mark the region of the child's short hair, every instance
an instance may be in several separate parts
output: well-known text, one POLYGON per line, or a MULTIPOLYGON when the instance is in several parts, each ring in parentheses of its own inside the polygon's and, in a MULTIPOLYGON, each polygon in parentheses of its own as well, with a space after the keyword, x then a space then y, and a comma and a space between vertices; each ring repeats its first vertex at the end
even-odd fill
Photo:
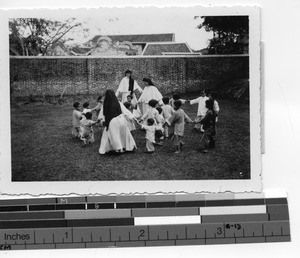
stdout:
POLYGON ((165 105, 169 104, 170 99, 167 97, 163 97, 162 100, 165 105))
POLYGON ((133 99, 133 96, 131 94, 126 97, 129 98, 133 99))
POLYGON ((86 118, 87 119, 91 119, 92 117, 92 113, 90 112, 88 112, 84 114, 86 118))
POLYGON ((206 99, 205 105, 206 103, 206 108, 210 109, 208 110, 213 110, 214 104, 214 100, 212 99, 208 99, 207 101, 206 99))
POLYGON ((181 100, 175 100, 174 103, 174 107, 179 108, 180 108, 182 104, 181 100))
POLYGON ((162 112, 162 108, 160 107, 158 107, 156 108, 160 115, 162 112))
POLYGON ((90 104, 89 102, 85 102, 83 105, 83 108, 88 108, 90 104))
POLYGON ((99 95, 97 99, 97 101, 100 101, 102 99, 102 95, 99 95))
POLYGON ((80 105, 80 103, 78 102, 74 102, 73 106, 76 110, 80 105))
POLYGON ((147 125, 152 126, 154 123, 154 119, 152 118, 148 118, 147 121, 147 125))
POLYGON ((158 101, 154 99, 151 99, 148 103, 148 105, 154 108, 155 108, 158 103, 158 101))
POLYGON ((179 93, 174 93, 173 96, 173 100, 179 100, 180 98, 180 97, 179 93))
POLYGON ((124 105, 128 110, 131 106, 132 105, 128 102, 125 102, 124 105))
POLYGON ((206 94, 206 90, 205 89, 201 89, 200 92, 200 93, 205 95, 206 94))

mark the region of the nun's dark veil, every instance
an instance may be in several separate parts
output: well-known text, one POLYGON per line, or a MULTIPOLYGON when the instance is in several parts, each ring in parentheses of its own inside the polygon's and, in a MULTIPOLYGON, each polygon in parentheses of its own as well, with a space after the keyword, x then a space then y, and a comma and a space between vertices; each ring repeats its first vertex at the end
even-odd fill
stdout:
POLYGON ((105 97, 103 105, 103 113, 105 117, 105 122, 106 130, 108 130, 110 122, 113 118, 118 116, 122 113, 120 104, 116 96, 114 91, 110 89, 108 89, 105 94, 105 97))

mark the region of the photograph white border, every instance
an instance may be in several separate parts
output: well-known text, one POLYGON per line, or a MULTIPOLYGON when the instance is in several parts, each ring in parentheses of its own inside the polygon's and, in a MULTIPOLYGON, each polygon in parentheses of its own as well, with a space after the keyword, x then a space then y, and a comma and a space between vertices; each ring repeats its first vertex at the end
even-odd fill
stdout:
POLYGON ((34 196, 43 195, 61 195, 76 194, 80 195, 93 194, 121 194, 174 193, 224 192, 228 191, 237 192, 258 192, 262 191, 261 168, 260 97, 260 9, 256 7, 207 7, 196 6, 192 7, 170 7, 178 10, 178 8, 191 8, 191 15, 196 13, 202 16, 223 15, 249 15, 249 55, 250 77, 250 129, 251 179, 233 180, 184 180, 162 181, 109 181, 65 182, 11 182, 11 167, 10 116, 9 69, 8 18, 30 16, 35 17, 44 12, 59 12, 72 13, 76 18, 76 13, 86 11, 86 9, 64 10, 50 10, 45 9, 27 10, 12 10, 0 12, 0 72, 1 76, 0 101, 1 106, 0 113, 1 117, 0 124, 0 191, 1 195, 30 195, 34 196))

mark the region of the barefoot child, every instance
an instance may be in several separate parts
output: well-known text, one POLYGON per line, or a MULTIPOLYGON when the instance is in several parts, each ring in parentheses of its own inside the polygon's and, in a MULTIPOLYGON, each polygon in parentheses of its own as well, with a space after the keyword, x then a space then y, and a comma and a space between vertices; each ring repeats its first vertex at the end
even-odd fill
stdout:
POLYGON ((147 152, 145 153, 153 154, 155 150, 154 146, 155 140, 155 131, 159 128, 154 124, 155 122, 153 118, 148 118, 146 121, 147 125, 139 123, 141 126, 141 128, 146 130, 146 137, 145 135, 146 140, 146 144, 147 152))
POLYGON ((94 136, 93 125, 97 123, 97 121, 93 121, 91 120, 92 116, 92 114, 91 112, 87 112, 85 115, 84 113, 85 119, 81 121, 80 130, 80 138, 83 142, 83 146, 89 145, 89 144, 94 142, 94 136))
MULTIPOLYGON (((163 97, 162 102, 163 100, 164 105, 162 106, 161 107, 163 112, 162 112, 164 120, 165 121, 170 118, 175 111, 174 110, 172 107, 169 103, 169 101, 170 101, 168 97, 163 97)), ((169 129, 167 125, 165 125, 164 128, 164 137, 167 138, 169 137, 169 129)))
POLYGON ((76 139, 77 138, 80 137, 80 121, 82 118, 82 112, 80 110, 80 104, 79 102, 75 102, 73 105, 74 108, 72 117, 73 117, 72 125, 73 123, 72 135, 74 135, 76 139))
POLYGON ((157 125, 159 129, 160 130, 156 130, 155 135, 156 140, 156 144, 161 145, 162 145, 164 137, 164 128, 165 120, 162 113, 163 112, 161 107, 158 107, 156 108, 159 114, 158 116, 157 125))
POLYGON ((184 142, 182 140, 184 133, 185 122, 193 122, 180 107, 181 107, 182 103, 180 100, 175 100, 174 103, 174 108, 175 112, 174 113, 166 122, 168 126, 173 126, 174 128, 174 143, 176 147, 176 151, 175 152, 176 154, 181 152, 184 142))
POLYGON ((198 107, 197 116, 195 119, 195 121, 198 123, 195 125, 195 129, 199 130, 202 132, 204 132, 202 124, 199 123, 204 117, 206 114, 207 109, 205 103, 205 101, 209 99, 206 95, 205 97, 205 90, 202 90, 200 93, 200 97, 197 98, 189 101, 191 106, 192 105, 198 103, 198 107))
POLYGON ((216 133, 215 126, 216 115, 213 109, 214 109, 214 100, 210 99, 206 101, 206 108, 208 109, 205 116, 199 123, 203 125, 204 133, 201 138, 200 143, 199 151, 204 152, 202 153, 206 153, 209 151, 206 149, 215 148, 215 137, 216 133))

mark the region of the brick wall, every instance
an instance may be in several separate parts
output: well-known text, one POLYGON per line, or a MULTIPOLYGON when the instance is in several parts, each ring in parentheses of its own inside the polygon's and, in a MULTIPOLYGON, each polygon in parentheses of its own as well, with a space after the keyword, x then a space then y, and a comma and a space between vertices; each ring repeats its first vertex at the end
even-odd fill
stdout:
POLYGON ((71 95, 89 93, 102 93, 108 88, 117 89, 119 82, 124 76, 124 71, 128 69, 133 71, 133 76, 142 87, 142 77, 148 77, 152 79, 154 83, 162 93, 170 93, 175 91, 184 92, 188 92, 197 91, 202 88, 210 89, 221 86, 223 82, 234 79, 249 79, 249 55, 238 55, 236 56, 180 56, 176 57, 172 56, 148 57, 112 57, 108 58, 82 57, 10 57, 10 64, 11 87, 13 87, 13 96, 46 95, 60 95, 65 88, 64 94, 71 95))

